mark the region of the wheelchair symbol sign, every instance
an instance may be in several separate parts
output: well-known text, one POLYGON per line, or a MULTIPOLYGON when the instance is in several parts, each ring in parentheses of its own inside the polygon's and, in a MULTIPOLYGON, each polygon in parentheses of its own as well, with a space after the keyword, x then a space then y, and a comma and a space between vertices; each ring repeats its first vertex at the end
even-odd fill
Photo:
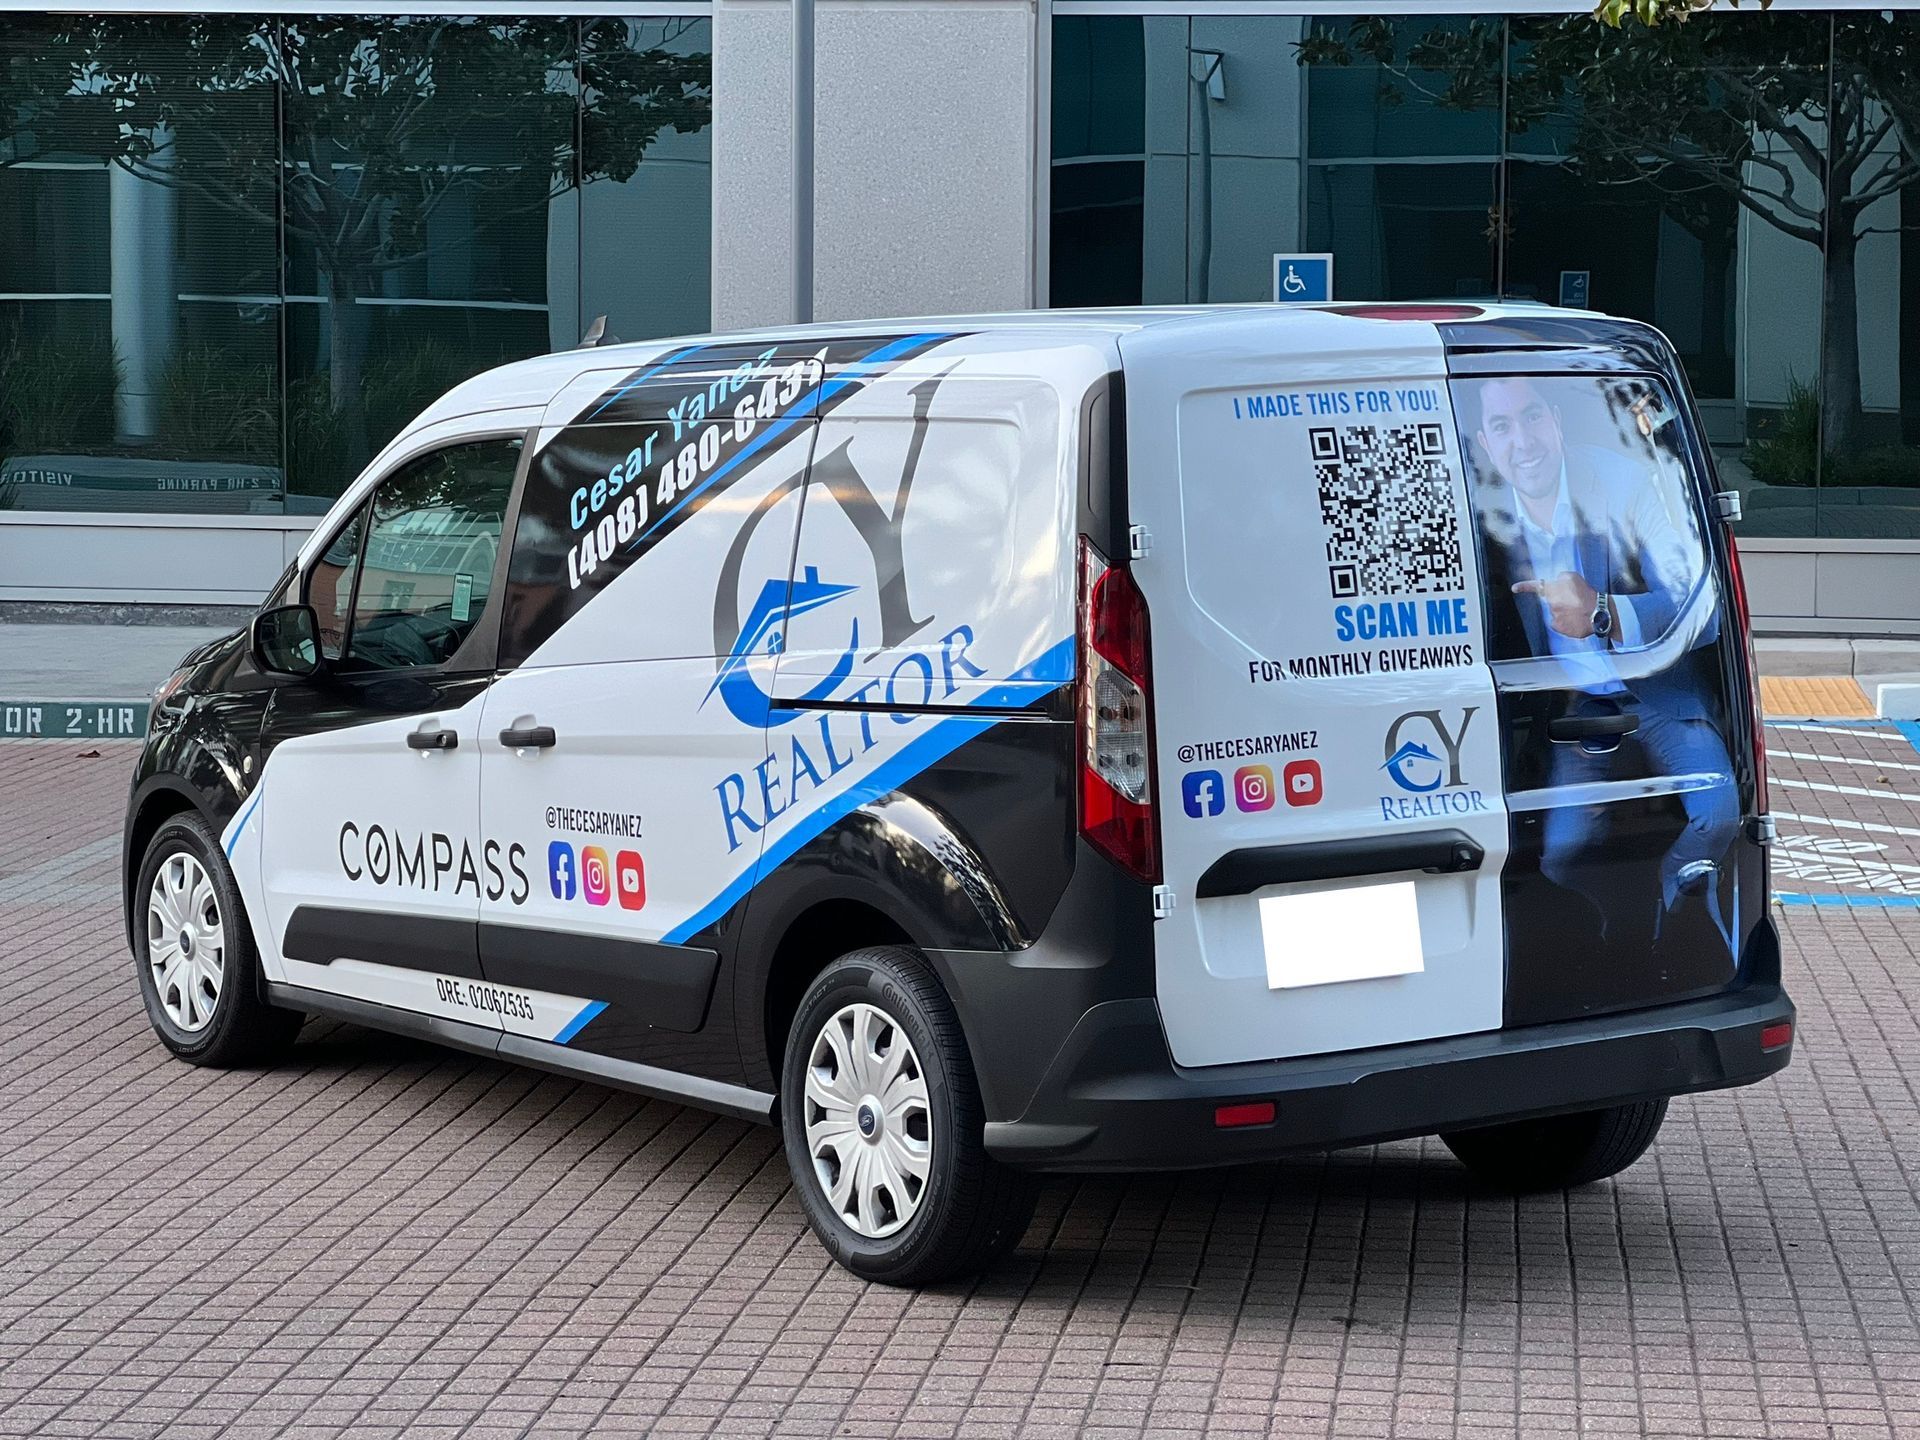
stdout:
POLYGON ((1310 253, 1306 254, 1275 254, 1273 258, 1273 299, 1278 302, 1301 303, 1322 303, 1332 300, 1333 255, 1329 253, 1310 253))

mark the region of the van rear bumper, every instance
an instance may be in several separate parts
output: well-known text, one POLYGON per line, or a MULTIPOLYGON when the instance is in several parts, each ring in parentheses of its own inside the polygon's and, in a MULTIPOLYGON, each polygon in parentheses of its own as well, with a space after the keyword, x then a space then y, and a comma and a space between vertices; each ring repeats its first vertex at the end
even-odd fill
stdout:
POLYGON ((1796 1018, 1783 988, 1770 984, 1658 1008, 1332 1055, 1200 1069, 1181 1068, 1170 1056, 1155 1001, 1139 998, 1098 1004, 1081 1016, 1021 1119, 985 1125, 986 1149, 1007 1164, 1044 1171, 1129 1171, 1197 1168, 1432 1133, 1753 1083, 1786 1066, 1792 1045, 1762 1050, 1761 1030, 1796 1018), (1265 1126, 1223 1129, 1214 1124, 1217 1106, 1272 1100, 1276 1119, 1265 1126))

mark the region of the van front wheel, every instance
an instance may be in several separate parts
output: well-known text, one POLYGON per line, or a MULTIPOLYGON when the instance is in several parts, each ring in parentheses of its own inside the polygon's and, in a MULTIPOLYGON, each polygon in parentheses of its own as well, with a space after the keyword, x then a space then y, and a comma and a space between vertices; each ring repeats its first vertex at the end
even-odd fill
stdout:
POLYGON ((788 1036, 781 1103, 783 1139, 797 1194, 815 1232, 835 1260, 863 1279, 896 1286, 923 1286, 981 1270, 1019 1241, 1032 1215, 1037 1190, 1030 1178, 996 1163, 983 1149, 983 1106, 959 1021, 939 981, 918 951, 888 945, 855 951, 831 963, 806 991, 788 1036))
POLYGON ((1604 1109, 1528 1120, 1441 1134, 1445 1144, 1478 1178, 1497 1188, 1519 1192, 1564 1190, 1613 1176, 1636 1162, 1654 1142, 1668 1109, 1668 1099, 1661 1098, 1604 1109))

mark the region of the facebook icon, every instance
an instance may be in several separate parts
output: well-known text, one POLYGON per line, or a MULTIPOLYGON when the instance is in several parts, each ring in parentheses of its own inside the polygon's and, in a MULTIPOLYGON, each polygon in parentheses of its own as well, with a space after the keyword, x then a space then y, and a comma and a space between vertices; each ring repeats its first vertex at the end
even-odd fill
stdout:
POLYGON ((549 844, 549 879, 553 897, 560 900, 571 900, 575 898, 577 881, 572 846, 566 842, 555 841, 549 844))
POLYGON ((1182 780, 1183 805, 1187 816, 1197 819, 1220 815, 1225 807, 1225 790, 1220 772, 1212 770, 1201 770, 1188 773, 1182 780))

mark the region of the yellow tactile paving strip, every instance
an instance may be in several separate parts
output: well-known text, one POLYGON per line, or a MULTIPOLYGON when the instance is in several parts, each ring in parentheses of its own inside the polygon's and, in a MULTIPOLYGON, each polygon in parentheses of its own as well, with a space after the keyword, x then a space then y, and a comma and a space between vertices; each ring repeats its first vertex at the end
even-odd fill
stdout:
POLYGON ((1873 718, 1874 706, 1858 683, 1850 677, 1762 677, 1760 681, 1763 709, 1767 716, 1777 718, 1803 717, 1829 719, 1873 718))

